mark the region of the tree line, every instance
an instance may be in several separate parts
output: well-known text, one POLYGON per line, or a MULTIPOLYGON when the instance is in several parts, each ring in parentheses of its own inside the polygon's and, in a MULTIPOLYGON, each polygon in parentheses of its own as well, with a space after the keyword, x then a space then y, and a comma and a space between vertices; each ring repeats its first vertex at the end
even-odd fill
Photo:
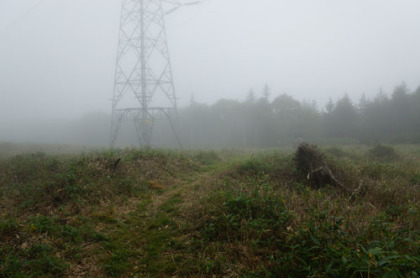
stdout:
MULTIPOLYGON (((346 95, 334 102, 330 100, 323 109, 317 108, 316 103, 300 102, 285 93, 269 101, 270 91, 269 87, 265 86, 260 97, 256 97, 252 90, 245 101, 223 99, 211 105, 196 102, 192 100, 190 104, 179 111, 179 132, 181 139, 186 146, 199 147, 243 147, 247 148, 264 147, 273 147, 295 143, 302 140, 317 143, 362 143, 366 144, 385 143, 420 143, 420 87, 411 92, 404 82, 395 87, 391 95, 386 94, 381 91, 372 99, 368 99, 364 94, 356 104, 346 95)), ((168 138, 168 129, 158 125, 154 142, 160 143, 159 138, 168 138)))
MULTIPOLYGON (((335 101, 330 100, 321 110, 315 103, 298 101, 288 94, 271 97, 270 88, 266 85, 258 96, 251 90, 245 101, 222 99, 212 105, 200 103, 192 100, 188 106, 179 109, 176 123, 179 138, 185 148, 219 148, 223 147, 246 148, 267 148, 293 144, 302 141, 318 144, 331 144, 360 143, 365 144, 388 143, 420 143, 420 87, 412 91, 402 82, 388 95, 381 91, 371 99, 363 96, 356 102, 352 101, 347 94, 335 101)), ((68 144, 109 147, 110 121, 110 114, 100 112, 87 114, 78 120, 66 121, 53 121, 45 123, 28 124, 25 129, 14 129, 14 134, 10 133, 8 138, 0 140, 23 142, 68 144)), ((168 121, 156 121, 152 139, 152 147, 178 147, 177 142, 168 121)), ((132 122, 126 122, 121 128, 117 143, 120 147, 138 145, 135 129, 132 122)))

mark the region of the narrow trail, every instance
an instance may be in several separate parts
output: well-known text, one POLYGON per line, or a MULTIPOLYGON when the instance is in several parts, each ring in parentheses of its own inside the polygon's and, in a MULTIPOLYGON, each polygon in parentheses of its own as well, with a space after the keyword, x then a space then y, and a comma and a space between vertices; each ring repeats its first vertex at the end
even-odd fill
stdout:
MULTIPOLYGON (((90 273, 102 278, 104 274, 98 269, 94 270, 93 266, 99 262, 112 267, 114 259, 116 269, 122 260, 127 260, 126 256, 119 260, 118 254, 131 253, 130 261, 131 269, 126 277, 133 277, 143 270, 145 275, 160 275, 163 266, 169 266, 174 263, 173 258, 176 252, 168 246, 168 242, 185 242, 185 235, 183 229, 188 226, 189 220, 185 218, 184 212, 192 206, 202 197, 204 192, 221 173, 233 165, 229 161, 220 161, 210 166, 206 166, 188 174, 182 175, 161 189, 150 190, 149 194, 131 198, 118 205, 111 204, 113 221, 106 223, 97 223, 97 230, 107 235, 113 244, 112 248, 107 251, 113 255, 109 256, 98 253, 94 256, 86 259, 86 264, 80 265, 73 269, 73 277, 83 277, 83 273, 90 273)), ((104 248, 96 245, 96 249, 104 248)))
POLYGON ((204 172, 201 172, 192 176, 183 179, 178 182, 172 186, 170 186, 164 190, 161 194, 156 195, 152 197, 150 205, 148 208, 151 212, 155 212, 166 202, 173 197, 177 196, 185 201, 186 198, 195 192, 195 188, 207 184, 209 179, 219 172, 213 169, 209 169, 204 172))
MULTIPOLYGON (((177 198, 181 201, 173 205, 179 208, 188 204, 192 198, 197 198, 197 187, 205 186, 212 177, 220 172, 220 166, 216 169, 212 168, 205 169, 188 176, 182 177, 171 185, 166 187, 160 192, 155 192, 151 195, 147 197, 143 196, 129 199, 124 205, 114 207, 114 218, 117 223, 131 223, 118 227, 113 223, 106 223, 98 224, 97 228, 115 240, 118 238, 124 238, 121 248, 128 250, 133 246, 137 246, 131 252, 137 255, 137 259, 133 259, 133 268, 130 277, 135 275, 138 271, 139 267, 143 269, 149 269, 148 263, 143 262, 150 260, 156 260, 150 253, 157 252, 161 252, 162 244, 173 236, 171 235, 166 235, 162 227, 156 227, 150 230, 148 229, 162 213, 164 207, 172 198, 177 198), (162 238, 160 238, 161 242, 151 247, 147 245, 154 240, 154 236, 161 234, 165 234, 162 238), (146 201, 146 205, 141 204, 146 201)), ((72 274, 68 277, 85 277, 86 273, 100 277, 104 277, 104 273, 98 268, 94 267, 104 260, 95 255, 87 258, 83 264, 72 267, 72 274)), ((223 170, 228 166, 222 166, 223 170)), ((99 248, 97 245, 94 249, 99 248)), ((165 216, 168 213, 164 212, 165 216)))
POLYGON ((189 220, 185 218, 184 211, 187 210, 201 197, 202 191, 220 172, 228 168, 228 164, 222 162, 214 167, 208 167, 195 172, 189 176, 184 176, 158 193, 157 192, 150 196, 146 205, 139 205, 141 201, 138 199, 130 211, 122 217, 127 219, 130 226, 122 237, 126 237, 125 248, 131 248, 131 246, 137 246, 133 252, 137 258, 133 262, 134 267, 131 274, 137 273, 141 269, 143 275, 158 276, 166 272, 171 272, 168 268, 175 267, 175 262, 174 257, 179 251, 172 249, 171 244, 177 242, 183 245, 187 240, 184 230, 189 224, 189 220))

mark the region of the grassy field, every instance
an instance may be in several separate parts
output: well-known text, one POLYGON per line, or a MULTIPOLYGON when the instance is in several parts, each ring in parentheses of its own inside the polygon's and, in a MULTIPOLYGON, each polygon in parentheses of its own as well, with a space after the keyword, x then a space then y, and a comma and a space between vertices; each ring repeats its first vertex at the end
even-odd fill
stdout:
POLYGON ((94 151, 76 154, 46 154, 42 152, 0 155, 0 213, 0 277, 420 277, 420 146, 347 147, 321 147, 320 152, 340 184, 313 182, 307 173, 298 169, 293 149, 288 152, 275 150, 250 153, 237 151, 190 151, 136 150, 94 151))

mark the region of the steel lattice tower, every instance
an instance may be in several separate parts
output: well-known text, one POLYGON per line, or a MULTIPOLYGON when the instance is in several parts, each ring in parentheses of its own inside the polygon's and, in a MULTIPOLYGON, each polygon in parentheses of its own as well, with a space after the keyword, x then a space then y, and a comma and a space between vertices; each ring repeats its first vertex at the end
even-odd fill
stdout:
POLYGON ((165 13, 162 6, 162 2, 176 3, 178 1, 150 0, 123 0, 122 5, 115 77, 114 91, 112 101, 111 147, 115 146, 121 123, 125 121, 133 121, 136 129, 139 143, 142 148, 150 145, 153 127, 156 120, 168 120, 178 142, 178 138, 172 118, 177 113, 177 104, 168 49, 164 19, 165 13))

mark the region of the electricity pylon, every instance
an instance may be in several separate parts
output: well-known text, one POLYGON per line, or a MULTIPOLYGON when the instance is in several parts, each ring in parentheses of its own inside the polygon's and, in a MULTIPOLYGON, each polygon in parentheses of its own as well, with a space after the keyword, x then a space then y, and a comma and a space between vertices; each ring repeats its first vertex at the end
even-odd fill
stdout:
POLYGON ((122 121, 133 121, 136 130, 139 143, 142 148, 150 145, 154 121, 161 120, 168 120, 176 139, 180 145, 173 118, 177 115, 177 103, 167 42, 164 18, 166 14, 162 6, 162 2, 183 6, 178 1, 164 0, 123 0, 121 15, 114 90, 112 101, 111 148, 115 146, 122 121))

